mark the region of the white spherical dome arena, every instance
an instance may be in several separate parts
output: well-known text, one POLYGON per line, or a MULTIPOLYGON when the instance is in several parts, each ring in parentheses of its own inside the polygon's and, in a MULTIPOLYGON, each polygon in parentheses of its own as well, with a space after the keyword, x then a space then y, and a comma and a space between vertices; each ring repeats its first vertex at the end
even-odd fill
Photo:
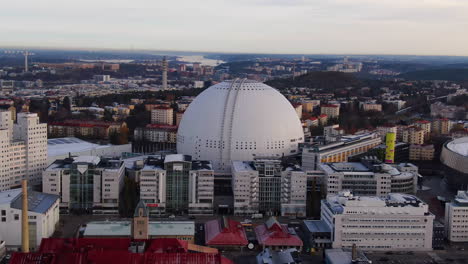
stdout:
POLYGON ((230 171, 231 161, 237 160, 244 161, 250 161, 257 157, 279 157, 297 154, 298 150, 298 143, 304 142, 304 136, 301 124, 296 112, 288 100, 274 88, 259 82, 243 79, 238 79, 231 81, 227 81, 211 86, 196 97, 186 110, 180 123, 177 136, 177 153, 191 155, 194 160, 208 160, 212 162, 214 171, 225 172, 230 171))

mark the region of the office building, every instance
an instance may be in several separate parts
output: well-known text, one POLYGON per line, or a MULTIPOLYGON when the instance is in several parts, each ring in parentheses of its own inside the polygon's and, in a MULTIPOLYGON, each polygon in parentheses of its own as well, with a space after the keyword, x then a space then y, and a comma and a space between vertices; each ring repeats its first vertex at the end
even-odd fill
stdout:
POLYGON ((415 194, 417 189, 418 168, 412 164, 406 163, 395 165, 384 164, 379 161, 373 160, 363 160, 361 162, 328 163, 320 165, 320 169, 324 171, 327 184, 327 195, 337 194, 343 191, 348 190, 352 191, 354 194, 362 196, 376 196, 383 197, 392 192, 400 193, 415 194))
POLYGON ((173 125, 173 121, 174 117, 173 108, 169 107, 168 107, 158 106, 160 107, 155 107, 151 112, 151 123, 154 124, 169 125, 173 125))
POLYGON ((447 239, 452 242, 468 242, 468 191, 458 191, 456 196, 452 202, 447 202, 445 208, 445 230, 447 239))
POLYGON ((302 166, 303 170, 317 170, 320 163, 331 162, 346 162, 350 156, 358 155, 366 152, 370 149, 381 144, 382 140, 378 134, 374 133, 366 133, 368 134, 352 135, 342 135, 339 141, 323 145, 313 144, 305 144, 302 153, 302 166))
POLYGON ((71 211, 101 213, 117 213, 119 204, 119 194, 123 187, 125 168, 123 161, 112 159, 101 158, 97 156, 80 156, 76 157, 72 157, 61 160, 57 160, 47 167, 43 174, 42 184, 44 193, 56 194, 60 196, 60 207, 71 211))
MULTIPOLYGON (((29 189, 28 194, 29 244, 31 250, 37 249, 42 239, 52 236, 59 221, 59 197, 55 195, 30 191, 29 189)), ((22 192, 21 188, 14 189, 0 192, 0 228, 1 240, 6 242, 6 247, 12 250, 18 250, 21 246, 22 201, 22 192)))
POLYGON ((17 116, 17 123, 13 123, 13 119, 10 111, 0 111, 0 149, 3 151, 0 151, 0 190, 5 190, 20 186, 21 179, 27 179, 31 185, 40 185, 41 182, 42 172, 47 165, 47 124, 39 123, 39 118, 37 114, 29 113, 19 113, 17 116))
POLYGON ((428 205, 415 196, 405 194, 391 193, 384 197, 365 197, 355 196, 348 192, 343 192, 336 195, 328 196, 326 200, 322 200, 322 212, 321 217, 329 226, 332 232, 333 248, 351 248, 354 244, 359 248, 363 250, 376 251, 427 251, 432 250, 433 224, 434 215, 429 212, 428 205))
POLYGON ((146 203, 149 208, 151 214, 163 214, 167 212, 180 213, 187 213, 191 215, 213 215, 214 189, 214 172, 210 162, 206 161, 193 161, 190 156, 177 154, 167 155, 164 159, 153 157, 148 157, 144 162, 144 164, 139 170, 140 199, 146 203))
POLYGON ((289 167, 283 168, 280 160, 276 159, 258 158, 252 162, 242 161, 232 161, 232 185, 234 197, 234 214, 239 215, 252 214, 261 212, 270 215, 280 214, 284 216, 305 216, 306 212, 306 206, 307 176, 303 171, 296 167, 289 167))

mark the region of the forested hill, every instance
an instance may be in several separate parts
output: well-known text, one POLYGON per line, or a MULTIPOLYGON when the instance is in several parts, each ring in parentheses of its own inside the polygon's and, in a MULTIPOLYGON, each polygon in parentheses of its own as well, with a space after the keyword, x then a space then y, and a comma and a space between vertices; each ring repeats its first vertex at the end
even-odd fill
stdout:
POLYGON ((398 77, 408 80, 436 80, 459 81, 468 81, 468 68, 446 68, 444 69, 432 69, 416 71, 407 72, 399 75, 398 77))
POLYGON ((340 89, 346 87, 358 87, 364 85, 363 81, 358 79, 354 76, 352 74, 339 72, 324 72, 318 71, 316 72, 311 72, 307 74, 303 75, 294 78, 277 79, 271 80, 266 82, 266 84, 279 89, 287 88, 292 87, 300 87, 315 88, 326 89, 332 91, 336 89, 340 89))

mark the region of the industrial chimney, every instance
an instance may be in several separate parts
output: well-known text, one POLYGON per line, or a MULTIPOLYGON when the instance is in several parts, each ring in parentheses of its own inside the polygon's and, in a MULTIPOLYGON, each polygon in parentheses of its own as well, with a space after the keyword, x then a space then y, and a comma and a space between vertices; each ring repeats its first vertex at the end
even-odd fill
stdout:
POLYGON ((352 263, 356 263, 358 261, 358 257, 357 248, 356 244, 353 244, 352 247, 352 263))
POLYGON ((27 184, 27 180, 23 179, 22 182, 22 224, 21 228, 22 240, 22 252, 27 253, 29 252, 29 233, 28 212, 28 197, 27 184))

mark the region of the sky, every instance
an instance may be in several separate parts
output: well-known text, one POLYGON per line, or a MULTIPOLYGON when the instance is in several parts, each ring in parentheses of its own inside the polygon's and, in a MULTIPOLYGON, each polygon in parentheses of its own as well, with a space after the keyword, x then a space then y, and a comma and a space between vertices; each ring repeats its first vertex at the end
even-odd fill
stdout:
POLYGON ((93 49, 104 48, 129 50, 134 49, 256 53, 327 54, 395 54, 468 56, 468 0, 165 0, 20 0, 10 1, 4 0, 0 5, 0 46, 44 47, 93 49))

